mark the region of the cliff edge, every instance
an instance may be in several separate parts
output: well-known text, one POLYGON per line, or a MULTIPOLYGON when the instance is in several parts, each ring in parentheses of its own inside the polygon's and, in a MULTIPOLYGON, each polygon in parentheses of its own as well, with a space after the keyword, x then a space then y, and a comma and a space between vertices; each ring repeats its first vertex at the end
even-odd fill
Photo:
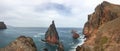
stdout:
POLYGON ((95 8, 95 12, 89 15, 88 16, 88 21, 85 23, 83 32, 85 35, 87 40, 85 42, 80 48, 79 45, 76 49, 76 51, 119 51, 120 49, 119 50, 120 44, 120 28, 119 30, 120 26, 119 27, 120 23, 120 5, 112 4, 106 1, 103 1, 102 3, 95 8))

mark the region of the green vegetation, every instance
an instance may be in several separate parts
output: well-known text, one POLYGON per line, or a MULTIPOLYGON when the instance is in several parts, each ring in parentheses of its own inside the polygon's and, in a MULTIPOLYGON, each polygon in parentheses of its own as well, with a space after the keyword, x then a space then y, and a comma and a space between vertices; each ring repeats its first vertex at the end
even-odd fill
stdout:
POLYGON ((108 39, 105 35, 104 38, 103 36, 100 40, 100 45, 102 45, 106 43, 107 43, 108 39))

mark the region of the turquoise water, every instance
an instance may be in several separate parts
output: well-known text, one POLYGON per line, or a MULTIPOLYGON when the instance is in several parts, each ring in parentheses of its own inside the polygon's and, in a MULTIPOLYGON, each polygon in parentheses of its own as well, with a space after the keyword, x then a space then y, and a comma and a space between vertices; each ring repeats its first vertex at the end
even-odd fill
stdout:
MULTIPOLYGON (((32 37, 37 47, 38 51, 43 51, 44 47, 45 48, 49 49, 49 51, 56 51, 56 46, 50 45, 46 43, 41 41, 41 39, 44 39, 45 32, 47 31, 47 28, 43 28, 33 27, 12 27, 4 30, 0 30, 0 48, 7 46, 10 42, 15 40, 15 39, 21 35, 23 35, 27 36, 32 37)), ((84 39, 83 40, 84 36, 82 33, 82 29, 80 28, 57 28, 57 30, 59 35, 60 43, 61 41, 64 47, 64 50, 67 51, 75 51, 76 46, 81 45, 83 43, 84 39), (80 35, 80 38, 76 39, 73 39, 72 36, 71 31, 72 29, 77 30, 80 35)))

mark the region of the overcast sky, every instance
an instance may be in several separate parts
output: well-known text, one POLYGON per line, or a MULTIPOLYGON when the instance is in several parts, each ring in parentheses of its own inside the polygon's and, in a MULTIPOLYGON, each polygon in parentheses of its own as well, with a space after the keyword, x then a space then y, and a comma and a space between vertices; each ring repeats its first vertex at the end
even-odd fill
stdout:
MULTIPOLYGON (((7 25, 18 27, 48 27, 51 23, 52 20, 54 20, 56 25, 56 27, 83 27, 85 22, 87 21, 87 17, 89 13, 90 14, 93 13, 96 6, 102 2, 104 1, 102 0, 0 0, 0 21, 4 21, 7 25)), ((106 0, 109 2, 117 4, 120 4, 120 0, 106 0)))

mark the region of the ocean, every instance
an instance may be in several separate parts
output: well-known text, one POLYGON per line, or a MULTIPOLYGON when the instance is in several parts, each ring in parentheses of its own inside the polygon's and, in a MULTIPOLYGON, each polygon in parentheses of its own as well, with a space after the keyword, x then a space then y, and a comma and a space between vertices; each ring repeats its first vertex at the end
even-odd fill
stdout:
MULTIPOLYGON (((11 42, 13 41, 18 37, 22 35, 32 37, 32 38, 34 41, 37 47, 37 50, 39 51, 43 51, 44 48, 46 48, 50 51, 56 51, 56 46, 53 46, 46 43, 40 40, 43 39, 44 39, 45 35, 45 33, 47 30, 47 28, 33 27, 8 27, 8 29, 0 30, 0 48, 2 48, 6 46, 11 42)), ((64 50, 67 51, 75 51, 75 48, 79 45, 83 44, 85 39, 84 40, 84 35, 82 33, 82 28, 57 28, 57 30, 59 37, 61 43, 62 41, 63 47, 64 45, 64 50), (72 29, 77 31, 77 34, 78 32, 80 36, 78 39, 74 39, 73 40, 71 31, 72 29)))

